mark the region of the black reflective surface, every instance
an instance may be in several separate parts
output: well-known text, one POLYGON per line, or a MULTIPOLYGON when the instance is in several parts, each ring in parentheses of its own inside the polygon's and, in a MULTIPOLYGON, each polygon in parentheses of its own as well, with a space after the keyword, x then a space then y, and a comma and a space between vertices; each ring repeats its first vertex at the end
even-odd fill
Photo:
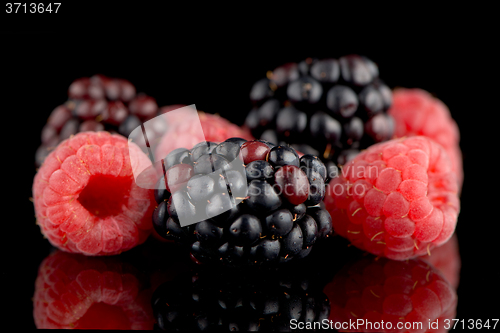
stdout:
MULTIPOLYGON (((376 30, 370 22, 368 30, 378 34, 354 34, 340 22, 334 24, 335 31, 345 31, 345 37, 334 41, 328 32, 333 29, 328 19, 328 29, 319 23, 315 34, 301 25, 290 26, 290 31, 272 32, 270 39, 269 25, 265 24, 261 32, 254 30, 259 16, 253 16, 241 26, 253 27, 237 39, 221 30, 214 33, 200 20, 196 28, 204 26, 205 35, 197 37, 183 35, 184 44, 168 43, 164 31, 120 35, 100 27, 98 31, 82 23, 92 21, 89 17, 71 20, 64 25, 50 28, 47 33, 35 33, 2 35, 4 48, 3 97, 2 118, 5 131, 3 149, 4 156, 3 255, 1 282, 7 307, 1 315, 6 328, 35 328, 33 296, 39 269, 52 250, 35 223, 33 204, 29 201, 35 168, 33 159, 40 142, 40 132, 50 112, 67 99, 67 88, 74 79, 99 73, 128 79, 141 91, 155 97, 160 105, 195 103, 200 110, 219 114, 241 125, 250 107, 248 95, 253 83, 275 67, 289 61, 299 61, 312 55, 319 58, 336 57, 350 53, 366 54, 378 64, 381 76, 390 87, 419 87, 433 93, 448 106, 461 131, 461 146, 464 156, 465 181, 461 196, 461 210, 457 226, 457 234, 460 245, 461 268, 457 293, 456 317, 464 321, 481 319, 483 323, 498 317, 499 289, 497 199, 495 150, 498 140, 498 126, 495 118, 496 68, 488 63, 493 56, 491 28, 481 25, 464 25, 462 19, 473 14, 454 15, 438 13, 424 24, 421 18, 410 22, 394 21, 395 17, 380 19, 379 23, 389 23, 376 30), (404 32, 405 38, 397 38, 397 32, 404 32), (105 34, 112 39, 95 38, 105 34), (82 34, 73 33, 79 28, 82 34)), ((173 278, 167 270, 173 267, 168 258, 176 258, 178 254, 162 256, 153 251, 153 255, 138 256, 139 272, 154 282, 144 283, 137 290, 152 297, 156 287, 173 278), (168 266, 155 270, 147 267, 153 261, 168 266)), ((446 265, 454 262, 446 255, 440 260, 446 265)), ((449 282, 456 286, 456 281, 445 275, 449 282)), ((12 29, 22 31, 22 23, 12 29)), ((118 310, 115 318, 124 318, 118 310)), ((123 27, 125 19, 115 24, 123 27)), ((143 301, 144 309, 148 309, 148 302, 143 301)), ((97 314, 105 310, 95 307, 97 314)), ((149 314, 155 319, 151 306, 149 314)))
POLYGON ((228 269, 199 265, 189 260, 188 252, 176 245, 152 239, 128 252, 113 257, 87 257, 77 254, 69 254, 55 249, 40 264, 35 284, 33 318, 37 328, 90 329, 154 329, 172 331, 201 331, 205 330, 228 331, 287 331, 297 329, 339 329, 356 326, 356 330, 368 329, 374 325, 383 328, 403 328, 425 326, 434 321, 441 329, 455 316, 458 300, 455 290, 459 280, 460 259, 455 236, 447 245, 435 250, 431 257, 418 258, 405 261, 394 261, 369 255, 352 247, 337 235, 315 248, 308 259, 282 265, 277 268, 228 269))

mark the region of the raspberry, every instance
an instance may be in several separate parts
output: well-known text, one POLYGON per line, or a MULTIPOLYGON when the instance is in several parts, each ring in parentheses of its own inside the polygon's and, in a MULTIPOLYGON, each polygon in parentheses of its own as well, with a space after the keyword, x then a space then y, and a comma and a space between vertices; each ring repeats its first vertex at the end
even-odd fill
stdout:
MULTIPOLYGON (((239 137, 244 139, 251 140, 253 136, 247 131, 242 129, 223 118, 217 115, 209 114, 202 112, 198 112, 198 117, 202 127, 203 132, 199 132, 198 128, 191 125, 199 120, 184 117, 180 118, 176 114, 172 117, 168 118, 169 129, 164 134, 156 150, 156 156, 166 156, 172 151, 177 148, 182 148, 191 149, 196 144, 202 141, 216 142, 220 142, 233 137, 239 137)), ((164 107, 160 109, 160 113, 164 113, 181 106, 177 106, 164 107)))
POLYGON ((293 148, 273 145, 262 141, 248 141, 238 138, 231 138, 221 143, 201 142, 191 149, 179 148, 173 151, 163 160, 166 167, 165 178, 160 179, 155 194, 158 205, 153 215, 153 225, 160 236, 189 245, 193 256, 198 262, 236 266, 276 264, 307 256, 315 243, 331 234, 331 222, 329 212, 318 207, 325 194, 325 165, 316 157, 305 155, 300 158, 293 148))
POLYGON ((401 260, 424 254, 436 246, 443 244, 451 237, 455 228, 459 211, 459 200, 457 194, 457 183, 454 174, 450 172, 450 161, 443 148, 428 137, 418 136, 409 138, 397 139, 374 145, 361 153, 344 167, 341 175, 330 182, 325 199, 325 204, 332 217, 334 231, 348 239, 356 246, 371 253, 397 260, 401 260))
POLYGON ((37 329, 103 329, 126 330, 134 329, 149 330, 153 329, 154 319, 150 304, 151 290, 144 288, 144 283, 136 277, 138 273, 133 267, 122 262, 115 257, 108 258, 100 257, 85 257, 80 255, 56 251, 44 260, 40 265, 35 283, 34 304, 34 318, 37 329))
POLYGON ((388 112, 395 119, 395 134, 397 137, 412 136, 427 136, 443 146, 451 160, 451 170, 455 173, 460 189, 463 182, 462 156, 459 144, 459 130, 456 123, 452 118, 449 110, 444 103, 427 92, 420 89, 396 89, 393 94, 393 104, 388 112))
POLYGON ((438 319, 437 331, 445 333, 444 320, 454 318, 457 304, 457 294, 447 280, 442 277, 438 271, 418 258, 406 261, 393 261, 383 258, 366 257, 344 267, 325 288, 324 292, 330 300, 331 308, 329 320, 333 321, 332 326, 353 322, 361 324, 355 329, 348 327, 342 332, 427 332, 429 328, 429 321, 434 322, 438 319))
POLYGON ((133 171, 141 171, 152 163, 134 144, 130 144, 130 150, 134 155, 135 165, 131 165, 128 140, 120 135, 112 135, 107 132, 82 132, 60 143, 55 150, 51 152, 35 176, 32 188, 37 222, 43 235, 55 246, 64 251, 89 255, 113 255, 132 248, 146 239, 152 229, 151 218, 154 207, 153 191, 138 187, 134 180, 133 171))
POLYGON ((435 248, 432 252, 430 256, 426 254, 420 257, 422 259, 430 263, 434 267, 438 269, 442 274, 450 283, 455 289, 458 287, 460 277, 461 261, 458 244, 458 239, 455 233, 447 242, 439 247, 435 248))
POLYGON ((392 91, 380 80, 377 65, 365 57, 357 55, 349 55, 336 59, 307 59, 299 63, 289 63, 267 73, 267 78, 257 81, 249 94, 254 107, 247 116, 245 123, 255 137, 279 144, 289 143, 296 149, 304 153, 319 156, 328 167, 328 180, 337 176, 337 165, 342 165, 371 144, 392 139, 394 126, 392 117, 386 113, 392 102, 392 91))
POLYGON ((54 109, 50 115, 42 131, 41 138, 42 144, 38 149, 36 155, 36 165, 40 166, 50 151, 50 147, 54 147, 62 141, 79 132, 92 131, 105 131, 119 133, 127 137, 132 130, 141 124, 157 115, 158 111, 158 106, 155 99, 142 93, 136 95, 136 88, 128 81, 121 79, 111 78, 101 75, 95 75, 89 78, 76 79, 70 86, 68 92, 68 101, 54 109))

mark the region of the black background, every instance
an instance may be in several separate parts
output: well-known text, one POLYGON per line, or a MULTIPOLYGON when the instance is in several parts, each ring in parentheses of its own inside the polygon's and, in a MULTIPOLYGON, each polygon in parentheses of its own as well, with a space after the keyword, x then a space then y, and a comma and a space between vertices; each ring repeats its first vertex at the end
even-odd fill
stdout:
POLYGON ((139 91, 155 97, 160 106, 174 104, 195 104, 199 110, 219 114, 240 125, 250 108, 248 94, 253 83, 280 64, 310 57, 337 57, 352 53, 364 54, 379 64, 380 77, 391 87, 418 87, 433 93, 449 107, 461 130, 461 146, 464 156, 465 181, 461 197, 462 206, 457 227, 462 264, 457 317, 461 319, 499 318, 500 278, 498 254, 498 165, 497 161, 498 61, 493 48, 496 38, 488 17, 471 10, 453 13, 427 8, 417 13, 415 9, 391 8, 379 10, 367 8, 348 9, 313 7, 287 14, 283 9, 259 8, 194 8, 184 11, 138 4, 133 7, 97 7, 86 2, 79 5, 62 4, 60 16, 7 16, 1 8, 3 29, 1 36, 2 80, 1 102, 3 125, 3 206, 3 246, 2 285, 11 311, 2 322, 19 323, 24 327, 34 328, 31 302, 38 265, 49 254, 50 246, 35 224, 33 205, 29 200, 34 173, 34 153, 40 142, 40 132, 50 112, 66 100, 68 87, 74 79, 99 73, 130 80, 139 91))

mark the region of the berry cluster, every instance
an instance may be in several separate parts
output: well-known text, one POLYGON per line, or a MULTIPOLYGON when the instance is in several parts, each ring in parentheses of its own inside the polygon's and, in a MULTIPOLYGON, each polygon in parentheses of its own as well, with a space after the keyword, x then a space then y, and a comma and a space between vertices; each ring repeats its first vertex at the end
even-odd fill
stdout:
MULTIPOLYGON (((460 262, 454 232, 460 208, 459 194, 463 177, 458 129, 445 105, 424 91, 399 89, 393 93, 379 78, 377 65, 364 56, 350 55, 335 59, 309 59, 280 66, 254 85, 249 95, 254 107, 248 115, 243 129, 220 117, 200 112, 171 112, 182 105, 160 108, 153 97, 138 93, 130 82, 98 75, 74 81, 69 88, 67 102, 53 110, 41 134, 42 144, 35 155, 39 168, 33 182, 33 199, 38 226, 51 244, 68 253, 56 252, 41 264, 35 288, 34 313, 37 328, 90 328, 151 329, 155 317, 158 330, 288 330, 292 320, 305 325, 325 320, 332 325, 361 319, 375 323, 406 324, 442 320, 454 316, 460 262), (171 279, 150 295, 159 282, 144 284, 115 258, 88 258, 92 256, 114 256, 144 243, 153 230, 155 237, 175 241, 190 251, 183 252, 200 265, 183 276, 190 263, 171 266, 171 279), (350 250, 364 257, 337 273, 336 269, 344 264, 350 250), (147 121, 140 134, 146 139, 137 144, 125 138, 147 121), (426 263, 442 268, 451 284, 426 263), (158 157, 154 165, 142 150, 146 144, 150 158, 158 157), (152 126, 152 118, 164 120, 163 126, 152 126), (326 287, 326 278, 338 273, 326 287), (346 239, 330 237, 334 232, 346 239), (367 252, 387 258, 366 256, 367 252)), ((162 261, 180 245, 148 242, 155 247, 142 262, 162 261)))
POLYGON ((307 59, 299 63, 290 63, 277 68, 273 71, 268 73, 267 77, 255 83, 250 93, 254 108, 246 117, 246 125, 255 137, 278 143, 285 142, 293 145, 297 150, 322 157, 329 170, 332 179, 337 173, 336 166, 344 164, 359 152, 372 144, 390 139, 394 133, 394 120, 386 112, 392 104, 392 91, 378 78, 378 67, 368 58, 356 55, 350 55, 335 59, 307 59))
POLYGON ((310 155, 299 156, 293 148, 275 145, 262 141, 248 141, 238 138, 231 138, 221 143, 201 142, 191 149, 180 148, 173 151, 164 159, 165 176, 160 179, 155 194, 158 205, 153 215, 153 224, 159 234, 163 237, 180 241, 190 245, 192 255, 200 262, 212 261, 235 266, 268 262, 285 262, 308 255, 317 240, 328 236, 331 232, 331 220, 327 211, 318 207, 325 194, 326 167, 319 159, 310 155))
POLYGON ((74 81, 68 90, 69 101, 53 110, 42 132, 42 144, 35 157, 39 164, 45 160, 34 179, 33 190, 36 216, 42 232, 52 244, 66 251, 95 255, 117 254, 143 242, 154 227, 159 236, 188 244, 195 260, 236 266, 269 262, 285 262, 308 255, 316 241, 335 231, 363 250, 399 260, 421 255, 446 242, 453 233, 460 208, 458 196, 463 178, 458 129, 445 105, 425 92, 418 90, 399 90, 394 93, 379 79, 377 66, 366 57, 350 55, 335 59, 310 59, 278 67, 253 86, 250 97, 255 106, 246 119, 246 128, 242 129, 220 117, 203 113, 167 113, 181 106, 159 108, 153 98, 136 92, 131 82, 99 75, 74 81), (143 123, 160 115, 165 116, 167 126, 155 128, 154 157, 168 156, 153 166, 162 166, 164 178, 147 179, 148 186, 157 183, 155 194, 134 177, 134 172, 143 167, 155 170, 138 146, 129 151, 126 137, 143 123), (139 162, 131 164, 130 153, 139 162), (363 169, 376 174, 358 174, 363 169), (326 211, 319 206, 324 198, 326 211), (261 140, 254 141, 249 131, 261 140), (57 146, 51 153, 47 147, 57 146))
POLYGON ((153 97, 140 93, 136 94, 136 88, 128 80, 112 78, 101 75, 95 75, 89 78, 87 77, 75 80, 68 89, 68 101, 54 109, 50 115, 46 124, 42 130, 41 137, 42 144, 36 152, 36 163, 39 167, 49 152, 49 148, 54 147, 62 141, 79 132, 92 131, 106 131, 118 133, 127 137, 133 129, 157 115, 158 111, 158 105, 153 97))

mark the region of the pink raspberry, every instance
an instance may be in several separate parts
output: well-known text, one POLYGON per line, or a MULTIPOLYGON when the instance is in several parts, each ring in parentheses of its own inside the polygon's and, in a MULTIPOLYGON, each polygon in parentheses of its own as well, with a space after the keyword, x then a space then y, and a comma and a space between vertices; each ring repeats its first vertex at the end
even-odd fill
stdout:
MULTIPOLYGON (((199 119, 203 132, 196 131, 198 127, 194 127, 191 125, 199 120, 184 117, 180 118, 178 114, 172 113, 173 117, 169 117, 169 130, 163 136, 156 150, 156 156, 166 156, 168 153, 177 148, 183 148, 190 149, 199 142, 203 141, 222 142, 229 138, 238 137, 248 140, 253 140, 253 138, 248 130, 243 129, 223 118, 217 115, 209 114, 202 112, 198 112, 199 119)), ((164 113, 183 106, 179 105, 175 106, 163 107, 159 112, 164 113)))
POLYGON ((427 92, 420 89, 396 89, 393 93, 393 103, 388 112, 395 119, 395 133, 396 137, 414 136, 427 136, 443 146, 451 160, 451 169, 456 175, 459 188, 461 188, 463 180, 462 156, 459 144, 460 136, 458 126, 452 118, 449 110, 444 103, 427 92))
POLYGON ((151 217, 155 206, 153 190, 148 190, 138 187, 134 180, 133 171, 139 172, 152 164, 147 157, 138 147, 131 143, 130 153, 127 139, 119 135, 112 135, 106 132, 82 132, 62 142, 48 156, 35 176, 32 190, 37 221, 43 235, 55 246, 64 251, 89 255, 113 255, 129 249, 145 241, 152 229, 151 217))
POLYGON ((144 282, 137 278, 137 271, 131 266, 121 262, 115 257, 89 257, 57 251, 45 259, 40 266, 35 284, 35 291, 33 299, 34 307, 33 314, 37 329, 102 329, 125 330, 135 329, 146 330, 152 330, 155 322, 150 301, 152 293, 151 289, 144 289, 144 282))
POLYGON ((329 318, 334 324, 339 325, 350 322, 359 323, 360 327, 354 327, 345 326, 342 332, 429 332, 445 332, 445 320, 454 318, 456 313, 457 299, 456 291, 436 269, 419 259, 414 259, 406 261, 393 261, 383 258, 366 257, 343 268, 325 288, 324 292, 330 300, 331 309, 329 318), (438 318, 438 325, 435 330, 429 330, 429 322, 435 322, 438 318))
POLYGON ((457 193, 457 184, 455 175, 450 172, 450 162, 445 150, 431 139, 421 136, 396 139, 374 145, 362 152, 344 166, 341 175, 330 182, 326 191, 325 204, 331 215, 334 230, 342 236, 350 240, 352 244, 371 253, 397 260, 403 260, 430 252, 434 247, 445 243, 452 235, 455 229, 460 205, 457 193))

